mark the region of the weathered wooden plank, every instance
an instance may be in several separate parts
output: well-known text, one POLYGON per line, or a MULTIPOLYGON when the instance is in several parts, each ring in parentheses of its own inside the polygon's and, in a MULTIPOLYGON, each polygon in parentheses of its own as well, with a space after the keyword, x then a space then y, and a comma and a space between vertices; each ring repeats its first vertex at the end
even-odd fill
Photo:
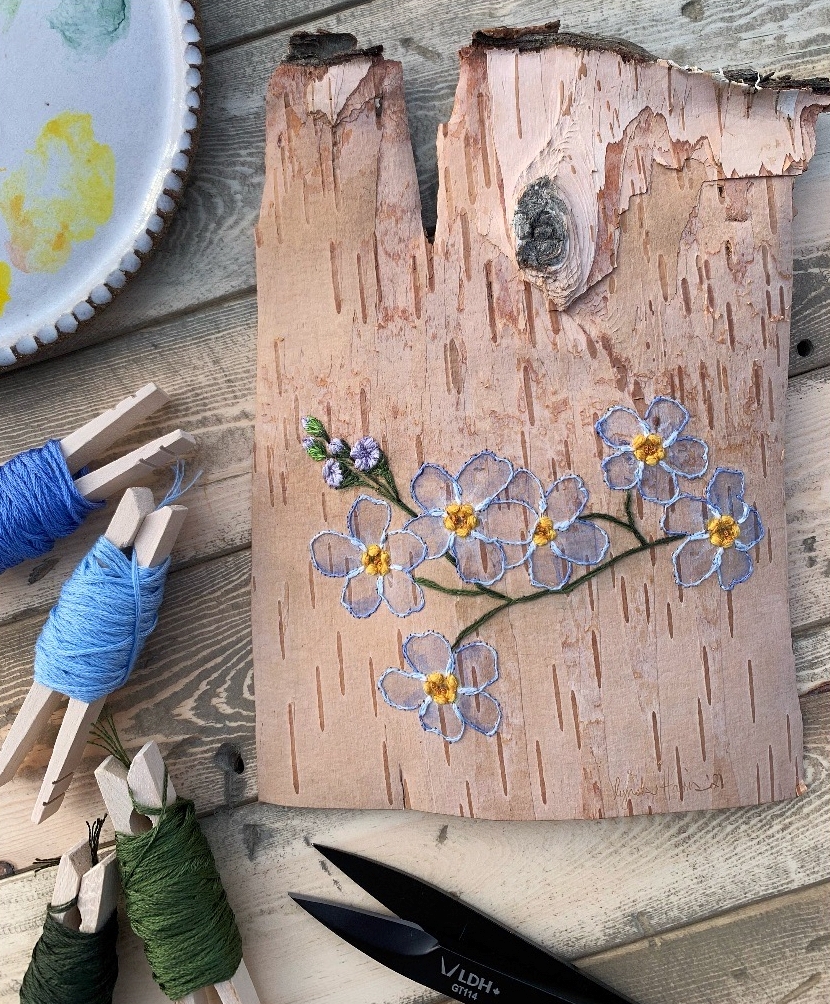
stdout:
POLYGON ((242 0, 230 5, 221 0, 209 0, 201 4, 203 36, 209 55, 228 47, 237 45, 280 31, 293 30, 320 19, 343 15, 354 8, 372 2, 372 0, 316 0, 312 5, 305 0, 242 0))
MULTIPOLYGON (((145 742, 156 738, 165 754, 174 784, 203 811, 257 797, 254 731, 254 703, 250 649, 250 552, 242 552, 187 568, 170 576, 158 626, 149 640, 126 687, 109 700, 124 745, 135 751, 145 742)), ((34 859, 58 856, 66 846, 66 834, 84 830, 84 820, 103 814, 104 808, 92 772, 106 754, 90 745, 59 813, 37 827, 29 819, 63 713, 61 709, 11 782, 0 788, 0 859, 11 861, 18 869, 30 866, 34 859)), ((27 617, 0 628, 0 719, 5 734, 31 683, 32 652, 43 618, 27 617)), ((108 822, 105 839, 112 837, 108 822)))
MULTIPOLYGON (((169 393, 173 400, 108 453, 107 460, 177 426, 194 432, 199 442, 199 451, 187 465, 188 472, 204 471, 199 483, 184 499, 190 511, 173 554, 174 567, 239 549, 250 544, 250 472, 252 445, 255 300, 246 298, 198 314, 190 315, 39 367, 20 370, 7 376, 2 384, 4 422, 0 431, 0 456, 3 460, 21 450, 70 431, 126 393, 152 379, 169 393)), ((0 623, 52 606, 66 577, 109 522, 112 506, 92 515, 73 537, 58 542, 53 552, 10 570, 0 578, 0 623)), ((167 473, 151 482, 159 501, 171 482, 167 473)))
MULTIPOLYGON (((314 922, 286 897, 291 890, 371 909, 377 907, 367 895, 322 861, 310 842, 326 842, 400 866, 455 893, 550 950, 571 958, 632 941, 630 945, 583 962, 591 971, 652 1004, 751 1004, 780 998, 822 970, 828 945, 827 879, 830 862, 821 826, 830 802, 830 694, 805 699, 811 791, 796 802, 724 812, 614 819, 599 823, 495 823, 404 813, 287 810, 259 804, 221 812, 203 821, 243 934, 246 961, 264 1001, 415 1004, 439 999, 368 960, 314 922), (670 929, 817 882, 823 885, 674 931, 670 929)), ((0 882, 0 1004, 11 1001, 37 934, 53 876, 42 871, 0 882)), ((121 934, 118 1002, 161 1002, 135 938, 121 934)))
MULTIPOLYGON (((264 98, 267 82, 287 46, 288 28, 215 54, 207 66, 205 120, 191 184, 172 227, 151 264, 141 270, 114 304, 67 342, 53 348, 56 354, 129 331, 160 317, 252 288, 255 284, 253 230, 262 190, 264 147, 264 98)), ((624 37, 676 62, 709 67, 757 64, 802 75, 830 73, 820 0, 801 0, 788 6, 786 29, 782 31, 773 5, 749 8, 739 4, 684 4, 684 13, 668 16, 660 0, 639 0, 638 4, 584 0, 567 8, 567 28, 624 37)), ((404 0, 387 13, 375 2, 313 20, 309 27, 353 31, 363 43, 383 43, 388 57, 403 62, 409 119, 427 228, 434 227, 437 184, 435 138, 438 124, 448 119, 457 80, 457 50, 468 42, 473 29, 487 25, 540 23, 551 18, 551 7, 542 0, 467 3, 461 17, 456 4, 446 0, 425 5, 416 0, 404 0)), ((813 347, 806 357, 791 351, 791 372, 801 372, 830 362, 830 320, 820 292, 830 277, 830 224, 810 207, 826 203, 830 189, 830 121, 818 125, 819 151, 807 176, 796 181, 797 206, 801 187, 810 183, 812 195, 794 230, 796 260, 792 344, 812 342, 813 347)), ((205 14, 208 45, 230 45, 237 37, 259 36, 276 28, 299 7, 293 0, 251 0, 238 15, 231 15, 222 0, 212 0, 205 14)))
POLYGON ((590 974, 626 992, 641 1004, 695 1004, 726 1004, 757 1004, 763 1000, 780 1004, 824 1004, 828 998, 827 973, 830 962, 830 884, 826 882, 763 902, 577 961, 590 974))

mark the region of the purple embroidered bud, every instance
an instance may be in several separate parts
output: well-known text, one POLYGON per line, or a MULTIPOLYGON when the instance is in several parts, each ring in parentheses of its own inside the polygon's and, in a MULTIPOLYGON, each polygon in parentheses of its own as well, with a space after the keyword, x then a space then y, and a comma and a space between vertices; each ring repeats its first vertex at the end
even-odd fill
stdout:
POLYGON ((329 459, 323 464, 322 473, 324 480, 328 486, 335 489, 339 488, 343 485, 344 477, 344 472, 341 464, 337 460, 329 459))
POLYGON ((335 457, 343 454, 347 452, 347 444, 341 439, 337 438, 334 439, 328 444, 327 451, 330 456, 335 457))
POLYGON ((375 439, 371 437, 363 437, 355 444, 350 453, 352 459, 356 468, 361 471, 366 472, 372 471, 381 462, 382 452, 379 445, 375 439))

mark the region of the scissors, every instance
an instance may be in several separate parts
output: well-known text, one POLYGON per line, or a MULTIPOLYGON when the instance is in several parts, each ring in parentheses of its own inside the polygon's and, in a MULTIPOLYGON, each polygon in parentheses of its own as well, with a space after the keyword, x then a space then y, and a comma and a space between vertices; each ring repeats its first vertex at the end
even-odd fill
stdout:
POLYGON ((313 917, 356 948, 399 974, 456 1000, 492 1004, 635 1004, 632 1000, 536 946, 519 935, 435 887, 398 870, 357 855, 315 844, 315 849, 396 916, 391 917, 294 894, 290 897, 313 917))

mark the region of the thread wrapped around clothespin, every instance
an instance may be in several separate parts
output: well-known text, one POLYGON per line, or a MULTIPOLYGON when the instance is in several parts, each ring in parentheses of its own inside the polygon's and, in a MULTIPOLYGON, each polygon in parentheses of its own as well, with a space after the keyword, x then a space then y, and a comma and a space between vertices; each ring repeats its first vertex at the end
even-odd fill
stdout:
POLYGON ((177 797, 156 743, 147 743, 131 763, 112 728, 97 728, 100 744, 112 752, 95 773, 116 830, 116 851, 122 879, 128 917, 135 933, 142 939, 154 978, 169 999, 194 1004, 203 988, 213 985, 224 1004, 260 1004, 243 959, 241 937, 210 848, 198 824, 193 802, 177 797))
POLYGON ((35 558, 51 550, 55 541, 76 531, 91 512, 103 506, 108 497, 145 479, 148 472, 174 464, 196 448, 193 436, 180 430, 167 434, 90 473, 85 470, 87 466, 120 438, 168 401, 169 397, 152 382, 61 440, 52 439, 43 446, 20 453, 0 466, 0 573, 25 560, 35 558))
POLYGON ((90 513, 106 503, 89 501, 80 494, 61 450, 59 441, 51 440, 42 447, 29 450, 14 457, 0 467, 0 573, 25 560, 37 557, 51 550, 56 540, 74 533, 90 513))
POLYGON ((140 567, 135 551, 130 559, 103 535, 96 542, 63 586, 57 604, 52 610, 36 643, 34 669, 34 680, 71 698, 90 703, 113 692, 124 685, 146 640, 155 628, 170 563, 169 556, 161 565, 151 568, 140 567))
POLYGON ((52 904, 48 906, 43 928, 20 988, 20 1004, 111 1004, 118 971, 116 944, 118 933, 116 902, 118 882, 115 856, 111 853, 100 861, 98 857, 98 840, 104 819, 89 827, 89 837, 65 853, 59 862, 52 904))

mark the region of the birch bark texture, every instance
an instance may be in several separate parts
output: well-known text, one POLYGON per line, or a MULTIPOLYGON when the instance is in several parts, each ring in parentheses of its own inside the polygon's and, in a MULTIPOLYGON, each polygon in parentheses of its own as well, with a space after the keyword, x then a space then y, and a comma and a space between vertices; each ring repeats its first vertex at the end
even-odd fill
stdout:
MULTIPOLYGON (((783 450, 792 267, 792 181, 813 156, 815 118, 830 101, 818 88, 745 84, 676 66, 623 43, 566 35, 549 27, 478 33, 461 57, 454 110, 437 137, 441 187, 434 241, 424 235, 400 66, 342 36, 297 39, 271 80, 267 100, 266 178, 257 237, 259 324, 253 522, 253 626, 261 800, 317 807, 403 808, 498 819, 589 818, 727 807, 787 799, 805 790, 801 716, 796 692, 787 593, 783 450), (687 432, 709 442, 711 467, 740 468, 766 528, 750 579, 727 593, 714 577, 691 589, 675 584, 670 546, 636 555, 571 593, 512 608, 486 624, 478 635, 498 651, 500 678, 491 689, 504 714, 493 739, 469 730, 453 746, 419 728, 417 717, 386 706, 375 683, 386 667, 403 667, 402 640, 411 633, 437 630, 451 640, 493 602, 427 591, 425 609, 402 621, 383 608, 366 620, 353 619, 339 602, 342 580, 323 578, 310 563, 309 542, 322 529, 342 532, 357 490, 332 491, 302 449, 301 415, 314 414, 350 443, 368 434, 380 441, 402 490, 425 460, 454 472, 483 448, 535 472, 545 486, 570 471, 583 477, 594 508, 624 517, 624 496, 603 483, 596 419, 618 404, 643 412, 658 394, 678 399, 692 415, 687 432), (515 215, 523 192, 544 178, 564 207, 567 230, 563 260, 555 270, 540 267, 516 246, 515 215)), ((646 533, 659 536, 660 507, 638 500, 635 511, 646 533)), ((512 595, 528 591, 527 572, 519 567, 497 586, 512 595)), ((433 560, 418 573, 460 586, 449 564, 433 560)), ((630 542, 612 526, 612 549, 623 550, 630 542)), ((700 496, 709 477, 683 485, 700 496)))

